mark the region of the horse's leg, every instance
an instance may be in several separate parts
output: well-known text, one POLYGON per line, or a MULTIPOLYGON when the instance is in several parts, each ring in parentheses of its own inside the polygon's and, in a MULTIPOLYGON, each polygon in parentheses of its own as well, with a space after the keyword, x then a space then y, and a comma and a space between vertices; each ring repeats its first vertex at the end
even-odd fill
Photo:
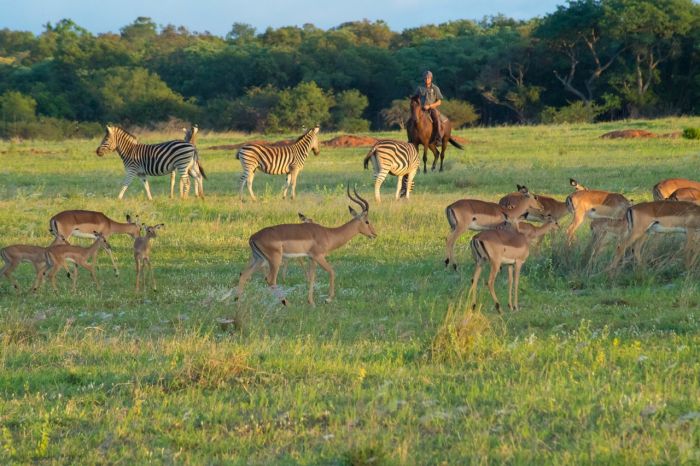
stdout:
POLYGON ((431 143, 430 148, 430 149, 434 156, 434 158, 432 166, 431 171, 435 171, 437 161, 440 157, 440 153, 437 148, 437 146, 433 143, 431 143))
POLYGON ((423 155, 424 174, 428 173, 427 172, 427 154, 428 144, 424 143, 422 143, 424 148, 423 155))

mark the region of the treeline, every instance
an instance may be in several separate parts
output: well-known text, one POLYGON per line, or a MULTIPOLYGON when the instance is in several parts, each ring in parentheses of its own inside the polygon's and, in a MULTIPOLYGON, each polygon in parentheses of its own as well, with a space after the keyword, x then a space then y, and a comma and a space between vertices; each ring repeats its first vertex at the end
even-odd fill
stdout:
POLYGON ((41 34, 0 29, 0 136, 32 137, 44 131, 58 135, 89 135, 99 130, 99 123, 110 121, 128 125, 153 126, 172 118, 194 121, 213 129, 273 132, 293 130, 320 122, 325 128, 351 132, 401 125, 406 114, 406 97, 416 88, 423 70, 430 68, 448 101, 443 109, 458 125, 547 122, 569 122, 700 113, 700 6, 689 0, 576 0, 543 17, 522 21, 500 16, 477 21, 462 20, 393 32, 384 22, 357 21, 322 30, 310 24, 257 31, 247 24, 235 23, 225 38, 170 25, 159 27, 150 18, 140 17, 116 33, 94 35, 68 19, 46 26, 41 34))

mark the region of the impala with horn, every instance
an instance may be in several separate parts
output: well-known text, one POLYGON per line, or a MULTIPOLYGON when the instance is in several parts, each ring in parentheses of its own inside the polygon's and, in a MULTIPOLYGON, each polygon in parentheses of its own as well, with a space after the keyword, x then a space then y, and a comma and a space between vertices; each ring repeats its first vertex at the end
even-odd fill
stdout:
POLYGON ((700 191, 700 182, 683 178, 671 178, 663 180, 655 185, 652 190, 653 199, 657 201, 668 199, 677 190, 683 188, 692 188, 700 191))
POLYGON ((587 216, 592 219, 601 218, 617 219, 622 218, 631 204, 629 200, 621 194, 597 190, 591 190, 580 184, 574 179, 570 179, 570 184, 577 190, 566 198, 566 203, 569 211, 573 213, 574 217, 567 230, 567 234, 569 245, 573 242, 574 235, 587 216))
MULTIPOLYGON (((95 232, 99 233, 107 239, 113 234, 127 234, 134 238, 140 237, 140 225, 132 220, 130 215, 126 214, 126 223, 117 222, 111 219, 101 212, 82 210, 67 210, 54 215, 49 222, 49 229, 55 238, 62 238, 67 240, 72 236, 92 239, 96 238, 95 232)), ((118 270, 111 249, 107 250, 110 257, 115 274, 118 276, 118 270)))
POLYGON ((633 247, 634 255, 638 264, 642 264, 642 247, 647 238, 649 233, 686 233, 686 265, 691 267, 693 243, 697 241, 700 235, 700 206, 693 203, 680 201, 651 201, 637 204, 627 209, 625 216, 627 227, 627 233, 624 239, 618 246, 612 262, 609 267, 610 271, 618 265, 628 248, 633 247))
POLYGON ((457 201, 446 208, 446 214, 451 230, 446 242, 446 253, 445 266, 451 263, 456 271, 456 263, 454 259, 454 246, 458 238, 467 230, 481 231, 494 229, 503 223, 504 219, 509 219, 516 222, 531 209, 541 209, 541 205, 532 195, 519 193, 517 202, 510 203, 505 207, 495 203, 472 199, 465 199, 457 201))

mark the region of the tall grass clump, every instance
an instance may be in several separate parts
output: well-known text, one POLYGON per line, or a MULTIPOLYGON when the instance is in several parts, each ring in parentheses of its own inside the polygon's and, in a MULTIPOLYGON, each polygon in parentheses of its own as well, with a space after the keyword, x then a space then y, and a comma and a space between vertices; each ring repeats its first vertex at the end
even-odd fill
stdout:
POLYGON ((700 128, 689 127, 683 129, 683 138, 687 139, 696 140, 700 140, 700 128))
POLYGON ((447 310, 442 322, 438 328, 431 345, 431 359, 436 362, 461 362, 493 350, 500 340, 499 336, 495 330, 493 321, 483 313, 481 305, 473 305, 473 300, 474 299, 461 299, 448 305, 447 310))

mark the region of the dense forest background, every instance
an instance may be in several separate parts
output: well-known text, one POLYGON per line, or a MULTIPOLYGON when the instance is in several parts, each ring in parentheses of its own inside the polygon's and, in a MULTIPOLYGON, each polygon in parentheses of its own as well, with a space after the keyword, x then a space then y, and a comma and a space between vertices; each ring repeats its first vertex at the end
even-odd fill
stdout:
POLYGON ((430 68, 447 101, 442 110, 459 125, 552 122, 574 122, 700 113, 700 6, 691 0, 576 0, 543 17, 521 21, 499 15, 478 21, 462 20, 393 32, 384 22, 356 21, 323 30, 309 24, 257 31, 247 24, 234 23, 225 38, 171 25, 159 26, 148 17, 139 17, 116 33, 92 34, 69 19, 46 25, 42 34, 0 29, 0 136, 56 138, 100 134, 102 123, 110 121, 129 126, 156 127, 174 119, 192 121, 207 129, 271 132, 296 131, 303 126, 320 123, 324 128, 348 132, 401 126, 406 115, 407 98, 419 83, 422 71, 430 68))

